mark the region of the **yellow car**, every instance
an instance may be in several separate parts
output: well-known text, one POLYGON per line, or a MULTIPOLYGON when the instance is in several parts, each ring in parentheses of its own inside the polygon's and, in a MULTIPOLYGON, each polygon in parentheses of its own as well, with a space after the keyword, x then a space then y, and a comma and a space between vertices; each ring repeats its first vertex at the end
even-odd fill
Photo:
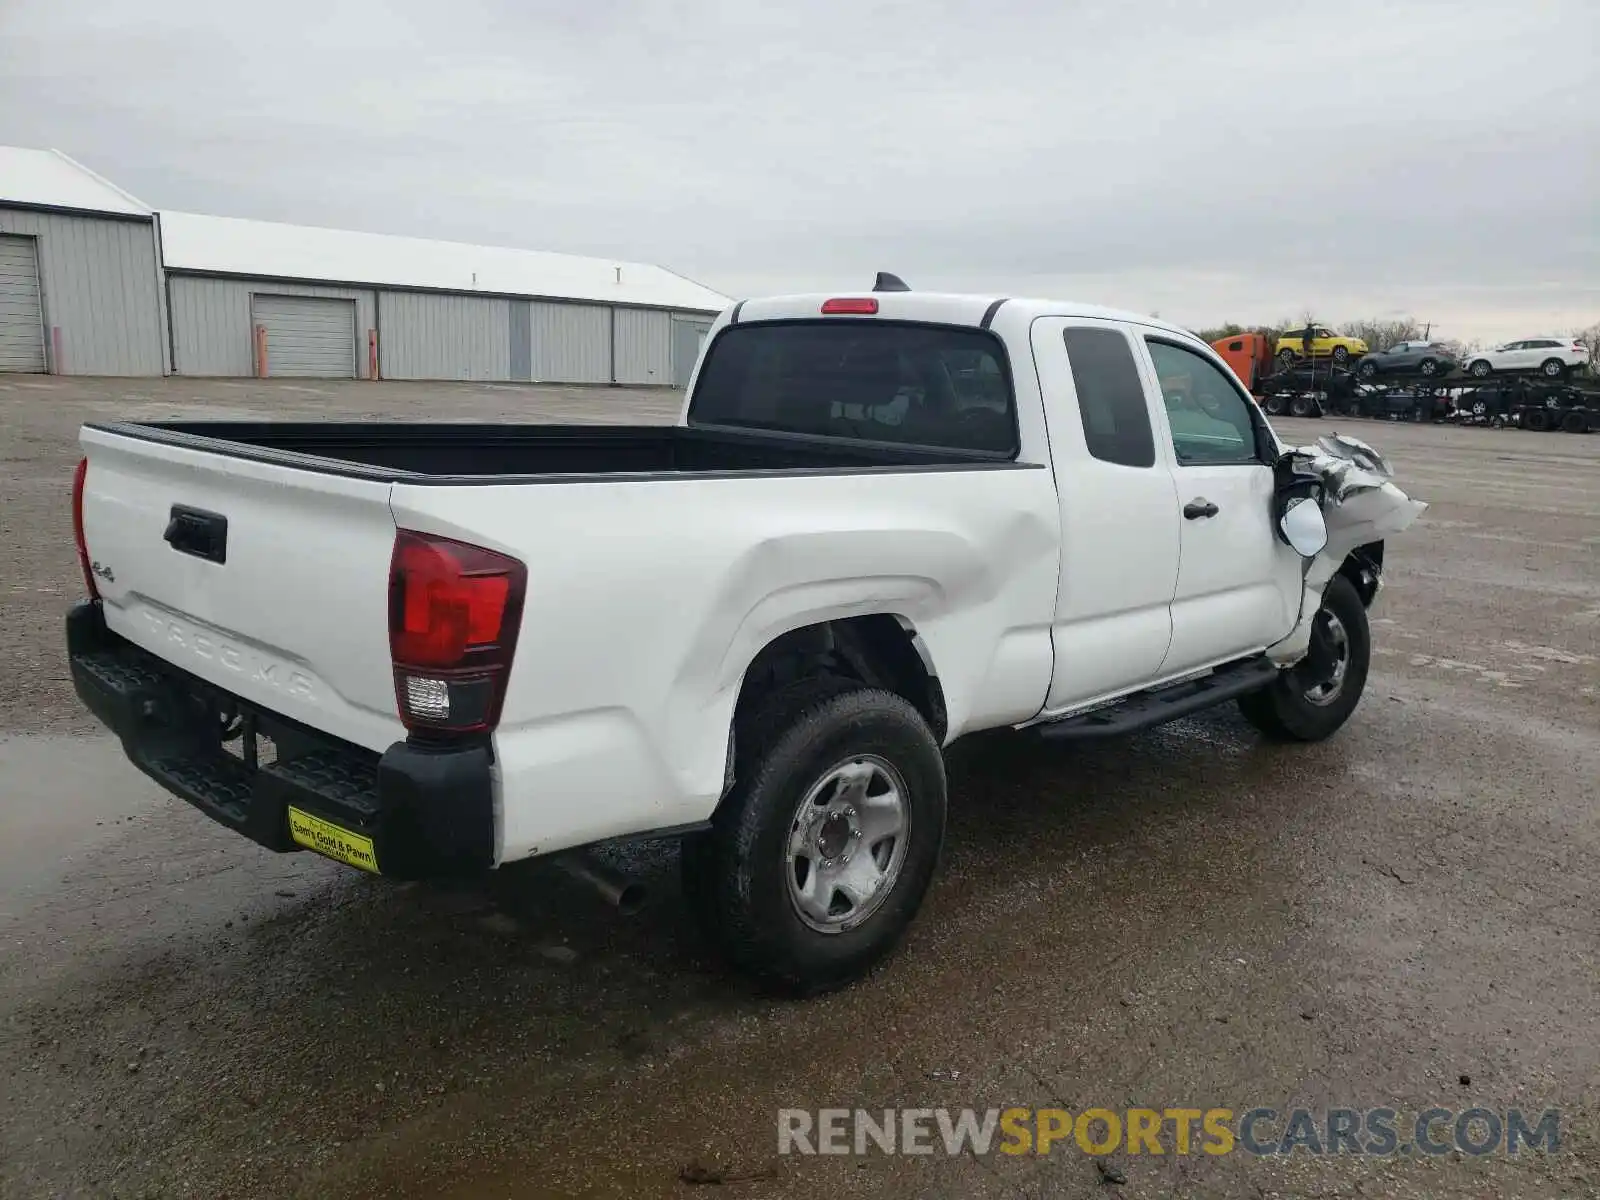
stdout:
MULTIPOLYGON (((1331 358, 1335 364, 1343 367, 1368 352, 1368 345, 1360 338, 1342 336, 1323 326, 1312 326, 1311 356, 1318 359, 1331 358)), ((1275 354, 1281 366, 1289 366, 1305 356, 1304 328, 1285 330, 1277 339, 1275 354)))

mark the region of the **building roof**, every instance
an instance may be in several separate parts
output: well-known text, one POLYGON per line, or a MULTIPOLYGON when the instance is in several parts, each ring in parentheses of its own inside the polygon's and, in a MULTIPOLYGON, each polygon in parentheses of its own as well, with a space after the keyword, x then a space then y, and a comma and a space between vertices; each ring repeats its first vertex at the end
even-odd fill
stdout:
POLYGON ((592 301, 708 312, 720 311, 731 302, 726 296, 657 266, 550 252, 495 247, 196 214, 163 211, 160 218, 165 265, 170 270, 314 281, 592 301))
POLYGON ((0 146, 0 203, 149 217, 152 210, 134 197, 59 151, 0 146))

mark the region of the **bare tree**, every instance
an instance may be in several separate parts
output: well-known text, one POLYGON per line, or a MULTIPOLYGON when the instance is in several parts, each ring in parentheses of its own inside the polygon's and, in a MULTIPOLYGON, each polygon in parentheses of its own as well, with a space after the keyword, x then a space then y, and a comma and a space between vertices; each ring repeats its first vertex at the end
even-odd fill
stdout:
POLYGON ((1422 340, 1425 335, 1423 326, 1413 318, 1405 317, 1389 320, 1372 318, 1347 322, 1338 327, 1342 335, 1363 339, 1372 351, 1382 351, 1402 341, 1422 340))
POLYGON ((1247 331, 1245 327, 1234 322, 1227 322, 1220 326, 1194 331, 1201 340, 1210 343, 1226 338, 1232 338, 1247 331))

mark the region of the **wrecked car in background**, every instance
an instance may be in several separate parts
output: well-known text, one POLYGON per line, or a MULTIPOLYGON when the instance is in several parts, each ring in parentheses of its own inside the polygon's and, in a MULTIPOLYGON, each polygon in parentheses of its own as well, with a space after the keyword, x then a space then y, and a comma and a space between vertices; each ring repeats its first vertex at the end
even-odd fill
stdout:
POLYGON ((1064 741, 1130 732, 1231 701, 1270 738, 1316 742, 1340 730, 1363 696, 1386 541, 1420 513, 1370 446, 1338 436, 1290 451, 1218 355, 1183 329, 1143 316, 1055 301, 914 293, 890 275, 869 292, 751 299, 714 322, 675 427, 222 422, 97 423, 84 426, 72 508, 86 597, 66 619, 75 690, 144 772, 215 820, 273 851, 313 850, 362 870, 401 877, 487 869, 553 855, 618 902, 629 893, 584 848, 638 836, 680 836, 685 893, 712 937, 742 968, 783 989, 815 992, 856 979, 900 942, 934 876, 946 825, 945 746, 972 731, 1021 726, 1064 741))

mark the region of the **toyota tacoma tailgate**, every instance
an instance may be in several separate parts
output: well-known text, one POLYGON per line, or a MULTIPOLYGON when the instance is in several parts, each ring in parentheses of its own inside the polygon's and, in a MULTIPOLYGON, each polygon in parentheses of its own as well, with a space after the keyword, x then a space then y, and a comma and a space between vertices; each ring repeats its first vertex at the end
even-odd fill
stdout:
POLYGON ((367 749, 381 751, 406 734, 397 713, 388 639, 387 584, 395 534, 388 482, 265 462, 88 427, 80 435, 86 458, 80 509, 86 568, 100 597, 107 629, 173 665, 253 704, 367 749))

